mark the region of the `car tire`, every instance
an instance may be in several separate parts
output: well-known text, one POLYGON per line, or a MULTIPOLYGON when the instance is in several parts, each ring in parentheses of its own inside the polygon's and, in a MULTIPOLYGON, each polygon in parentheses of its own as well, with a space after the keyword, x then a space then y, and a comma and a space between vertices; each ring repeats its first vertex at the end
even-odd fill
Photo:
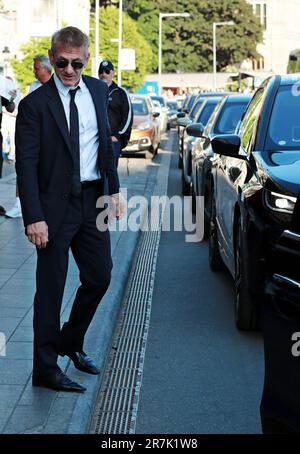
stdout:
POLYGON ((245 266, 245 247, 242 236, 242 228, 239 220, 236 236, 235 247, 235 296, 234 300, 235 306, 235 320, 237 328, 241 330, 255 330, 259 328, 259 320, 257 306, 254 299, 249 290, 249 281, 245 266))
POLYGON ((148 160, 153 159, 155 154, 153 148, 151 147, 150 149, 145 151, 145 158, 148 160))
POLYGON ((209 266, 212 271, 219 271, 223 269, 224 265, 220 254, 218 240, 217 232, 216 215, 216 211, 215 202, 214 198, 212 199, 211 216, 209 226, 209 266))
POLYGON ((183 161, 181 156, 179 152, 178 159, 178 168, 181 169, 183 168, 183 161))
POLYGON ((192 183, 191 188, 191 193, 192 201, 191 199, 192 205, 192 214, 196 214, 196 195, 194 190, 194 186, 192 183))
POLYGON ((186 182, 184 174, 184 170, 182 169, 181 175, 182 191, 182 195, 185 196, 189 196, 190 194, 191 189, 190 184, 186 182))

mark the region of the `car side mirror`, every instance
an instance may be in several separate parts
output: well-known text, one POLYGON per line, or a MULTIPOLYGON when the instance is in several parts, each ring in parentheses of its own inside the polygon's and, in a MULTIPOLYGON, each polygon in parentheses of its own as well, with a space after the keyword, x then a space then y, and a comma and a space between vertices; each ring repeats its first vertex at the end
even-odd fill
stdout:
POLYGON ((184 118, 186 116, 185 112, 178 112, 177 114, 177 118, 184 118))
POLYGON ((211 142, 214 153, 221 155, 227 156, 243 160, 247 160, 246 156, 239 154, 240 147, 241 143, 240 137, 237 135, 231 135, 219 135, 214 137, 211 142))
POLYGON ((188 126, 187 125, 186 131, 189 136, 198 137, 203 137, 204 127, 202 123, 193 123, 188 126))

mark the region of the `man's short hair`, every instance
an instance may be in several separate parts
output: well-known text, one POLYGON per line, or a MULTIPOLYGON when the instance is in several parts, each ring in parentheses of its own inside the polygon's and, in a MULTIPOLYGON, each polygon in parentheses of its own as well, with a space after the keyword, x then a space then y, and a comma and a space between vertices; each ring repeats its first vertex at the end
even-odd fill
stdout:
POLYGON ((77 28, 72 26, 68 26, 57 31, 53 35, 51 41, 51 50, 53 54, 56 52, 58 44, 63 44, 66 48, 83 47, 85 48, 86 56, 88 55, 89 45, 89 39, 87 35, 77 28))
POLYGON ((42 67, 46 69, 47 69, 50 75, 52 71, 52 67, 50 61, 48 57, 44 55, 38 55, 33 58, 34 63, 35 61, 39 61, 42 67))

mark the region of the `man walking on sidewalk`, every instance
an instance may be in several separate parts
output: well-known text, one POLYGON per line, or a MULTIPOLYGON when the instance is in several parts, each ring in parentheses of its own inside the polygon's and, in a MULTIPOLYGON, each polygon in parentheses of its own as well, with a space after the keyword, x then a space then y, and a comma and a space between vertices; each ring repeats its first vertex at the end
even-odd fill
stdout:
POLYGON ((84 392, 86 388, 68 378, 57 366, 57 354, 69 356, 77 369, 90 374, 100 374, 95 362, 83 352, 84 337, 96 310, 109 285, 112 266, 109 231, 99 231, 96 226, 96 218, 99 212, 96 208, 97 198, 102 195, 107 183, 113 206, 112 216, 122 217, 125 210, 124 201, 119 193, 119 182, 112 151, 111 137, 106 110, 108 94, 107 85, 96 79, 81 74, 89 59, 88 37, 76 27, 66 27, 53 34, 49 56, 55 72, 54 76, 38 90, 28 95, 20 102, 16 132, 16 169, 25 228, 27 237, 37 248, 36 292, 34 302, 34 358, 32 384, 64 391, 84 392), (77 292, 68 322, 60 329, 60 313, 68 266, 68 255, 70 247, 80 272, 81 285, 77 292))
POLYGON ((103 60, 100 64, 98 74, 100 79, 106 82, 109 88, 108 111, 109 122, 112 134, 112 141, 113 149, 116 161, 116 165, 118 168, 118 162, 121 150, 126 147, 130 137, 133 119, 133 114, 130 100, 125 90, 117 85, 113 80, 114 74, 114 65, 108 60, 103 60))

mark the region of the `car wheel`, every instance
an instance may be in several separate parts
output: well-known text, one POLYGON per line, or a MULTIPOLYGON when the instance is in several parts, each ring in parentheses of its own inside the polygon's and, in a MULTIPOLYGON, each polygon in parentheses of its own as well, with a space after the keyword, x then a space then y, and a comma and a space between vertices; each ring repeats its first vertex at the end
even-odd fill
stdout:
POLYGON ((145 151, 145 158, 148 159, 153 159, 154 155, 154 151, 152 147, 150 149, 145 151))
POLYGON ((191 188, 192 204, 192 214, 196 214, 196 195, 194 190, 194 186, 192 183, 191 188))
POLYGON ((182 194, 183 196, 187 196, 190 195, 190 184, 186 182, 184 174, 184 170, 182 169, 181 175, 182 189, 182 194))
POLYGON ((216 213, 215 201, 213 197, 212 201, 211 214, 209 226, 209 265, 212 271, 219 271, 223 269, 223 262, 220 254, 217 234, 216 213))
POLYGON ((179 152, 178 159, 178 168, 181 169, 183 168, 183 161, 181 156, 179 152))
POLYGON ((250 293, 249 288, 247 274, 245 266, 245 247, 243 243, 242 232, 242 228, 240 222, 239 222, 237 231, 235 249, 235 321, 238 328, 242 330, 253 330, 259 327, 257 306, 256 305, 254 299, 250 293))

